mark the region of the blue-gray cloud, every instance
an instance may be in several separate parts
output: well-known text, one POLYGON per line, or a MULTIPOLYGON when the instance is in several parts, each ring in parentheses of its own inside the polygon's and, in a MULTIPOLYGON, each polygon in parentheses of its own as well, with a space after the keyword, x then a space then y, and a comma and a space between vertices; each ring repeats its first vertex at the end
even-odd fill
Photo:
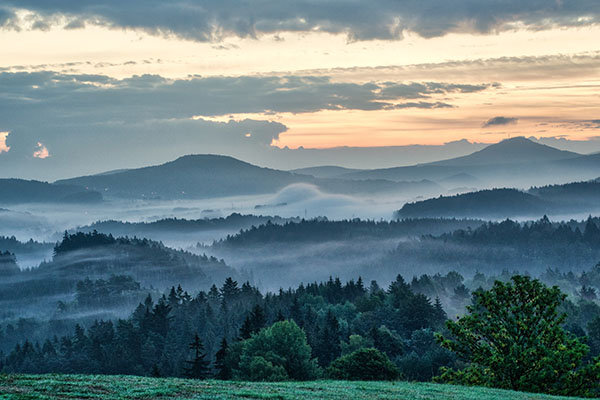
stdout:
POLYGON ((312 0, 129 0, 70 1, 57 0, 4 0, 0 18, 6 22, 11 20, 10 14, 16 9, 27 9, 37 13, 41 28, 45 20, 53 20, 58 15, 69 16, 68 28, 72 28, 90 24, 101 24, 112 27, 141 29, 154 34, 173 34, 198 41, 218 41, 226 36, 255 37, 263 33, 320 31, 347 34, 350 40, 386 39, 390 40, 401 39, 404 31, 412 31, 424 37, 442 36, 450 32, 490 33, 513 28, 517 22, 530 29, 538 30, 556 26, 566 27, 598 24, 600 14, 600 2, 593 0, 422 0, 418 1, 374 0, 369 1, 355 0, 323 0, 316 2, 312 0))
POLYGON ((518 118, 510 117, 497 116, 486 121, 482 124, 482 127, 486 128, 487 127, 497 126, 501 126, 513 124, 517 124, 518 118))
POLYGON ((278 122, 268 121, 268 117, 225 122, 213 122, 210 117, 234 114, 306 113, 324 110, 380 110, 404 108, 434 109, 453 107, 437 97, 487 90, 491 85, 459 85, 438 82, 410 83, 391 82, 362 84, 332 81, 329 77, 304 76, 218 77, 190 77, 186 79, 169 80, 157 75, 147 75, 118 79, 102 75, 83 74, 78 75, 42 71, 38 72, 0 72, 0 131, 9 131, 7 143, 11 151, 0 154, 0 170, 4 176, 14 175, 28 165, 32 168, 40 168, 39 160, 32 160, 32 154, 42 142, 52 156, 44 161, 44 172, 53 170, 58 177, 101 170, 107 161, 113 161, 113 165, 132 166, 164 161, 189 153, 224 153, 243 158, 265 151, 288 127, 278 122))

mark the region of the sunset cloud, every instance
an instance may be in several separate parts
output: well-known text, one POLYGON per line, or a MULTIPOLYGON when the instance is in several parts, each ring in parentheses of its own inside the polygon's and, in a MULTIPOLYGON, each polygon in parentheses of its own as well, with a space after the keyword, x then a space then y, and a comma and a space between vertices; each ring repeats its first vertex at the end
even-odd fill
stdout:
MULTIPOLYGON (((333 147, 440 146, 444 143, 468 138, 471 148, 513 136, 566 137, 557 144, 589 150, 581 141, 598 134, 600 59, 598 45, 600 5, 597 1, 435 0, 415 1, 259 0, 255 1, 177 0, 86 1, 6 0, 0 4, 0 42, 4 43, 0 70, 0 131, 11 131, 0 136, 0 174, 8 175, 53 176, 100 172, 108 161, 121 169, 166 161, 191 152, 225 154, 268 167, 286 168, 293 154, 333 147), (42 170, 32 155, 47 156, 42 170)), ((372 156, 361 167, 383 166, 380 157, 372 156)), ((396 163, 414 159, 390 158, 396 163)))
POLYGON ((0 132, 0 154, 6 152, 8 152, 10 149, 6 142, 9 132, 0 132))
POLYGON ((44 144, 40 142, 37 142, 37 150, 33 153, 33 157, 35 158, 44 159, 49 158, 50 154, 48 150, 44 144))
POLYGON ((60 24, 70 29, 90 25, 101 25, 117 28, 138 29, 155 34, 173 34, 185 38, 200 41, 217 42, 228 36, 255 37, 267 33, 292 32, 322 32, 346 34, 349 40, 367 40, 374 39, 395 40, 402 39, 405 32, 414 32, 424 37, 437 37, 453 32, 485 34, 521 28, 537 31, 554 27, 576 27, 593 25, 599 22, 600 4, 593 0, 563 1, 532 0, 527 2, 514 0, 457 1, 433 0, 407 2, 375 0, 369 2, 324 0, 317 3, 309 0, 283 0, 277 1, 261 0, 249 2, 238 0, 175 0, 167 2, 159 1, 133 0, 122 2, 103 0, 92 2, 61 2, 42 0, 5 0, 0 11, 0 21, 7 25, 17 19, 16 10, 26 10, 35 14, 27 19, 31 29, 46 29, 50 25, 60 24))
POLYGON ((485 121, 482 125, 482 127, 487 128, 485 127, 502 126, 507 125, 516 124, 519 118, 509 117, 498 116, 485 121))

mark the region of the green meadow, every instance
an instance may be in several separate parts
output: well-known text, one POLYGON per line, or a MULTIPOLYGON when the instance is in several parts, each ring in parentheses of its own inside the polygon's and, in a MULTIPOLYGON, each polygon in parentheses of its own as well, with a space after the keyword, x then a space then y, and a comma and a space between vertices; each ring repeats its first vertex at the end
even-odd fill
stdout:
POLYGON ((429 383, 323 381, 270 383, 223 381, 208 380, 204 381, 168 378, 155 378, 128 376, 83 375, 0 375, 0 399, 151 399, 282 399, 361 399, 460 400, 494 400, 507 399, 524 400, 567 399, 567 397, 560 397, 483 388, 455 386, 429 383))

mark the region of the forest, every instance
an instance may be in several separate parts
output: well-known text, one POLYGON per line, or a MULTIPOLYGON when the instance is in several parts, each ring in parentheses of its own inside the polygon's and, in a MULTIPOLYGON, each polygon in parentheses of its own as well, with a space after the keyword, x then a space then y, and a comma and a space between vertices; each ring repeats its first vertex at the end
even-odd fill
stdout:
MULTIPOLYGON (((348 378, 346 364, 356 357, 366 357, 385 371, 359 379, 396 379, 430 381, 445 371, 465 367, 464 360, 443 346, 436 335, 448 334, 447 321, 451 321, 440 299, 441 295, 459 309, 471 303, 473 294, 488 290, 500 282, 510 282, 512 275, 490 276, 479 274, 468 282, 456 271, 443 275, 414 277, 409 283, 399 276, 386 288, 373 281, 366 283, 359 277, 344 283, 336 277, 320 283, 302 284, 295 288, 265 294, 247 282, 241 284, 228 277, 219 288, 214 284, 209 290, 190 293, 179 286, 173 287, 164 295, 147 295, 125 319, 95 321, 85 328, 77 323, 70 333, 60 336, 47 334, 44 340, 27 340, 27 325, 37 324, 37 330, 49 329, 56 321, 19 321, 18 325, 2 324, 0 340, 5 347, 1 363, 2 372, 53 373, 119 374, 253 380, 307 380, 329 374, 348 378), (285 338, 296 337, 292 342, 286 341, 284 346, 297 346, 299 367, 286 369, 287 361, 281 359, 287 352, 275 338, 279 329, 285 338), (264 359, 265 346, 274 346, 273 360, 254 360, 260 353, 264 359)), ((600 265, 580 275, 549 270, 541 279, 549 284, 561 285, 572 290, 568 297, 562 298, 557 309, 567 317, 563 324, 568 335, 579 339, 589 347, 584 359, 589 361, 600 354, 600 307, 594 302, 600 283, 600 265)), ((123 293, 139 290, 139 284, 126 277, 113 277, 108 281, 93 281, 86 279, 77 283, 77 306, 85 307, 96 301, 106 304, 118 300, 123 293)))
MULTIPOLYGON (((331 379, 438 381, 464 384, 475 380, 479 385, 531 391, 548 391, 514 382, 509 385, 481 375, 486 366, 471 359, 447 337, 458 337, 465 327, 452 325, 477 310, 476 303, 487 293, 521 278, 534 281, 558 297, 553 310, 559 323, 552 325, 565 341, 576 340, 576 374, 594 374, 594 358, 600 356, 600 263, 600 231, 597 218, 554 222, 545 217, 530 222, 438 219, 383 221, 355 220, 333 221, 323 218, 308 220, 267 222, 214 241, 212 245, 197 245, 185 250, 175 250, 155 240, 135 237, 118 237, 96 231, 65 233, 52 249, 52 259, 33 269, 19 270, 15 253, 4 251, 0 257, 3 285, 3 312, 0 316, 0 370, 7 373, 83 373, 269 381, 331 379), (305 270, 307 278, 296 284, 298 276, 275 289, 258 285, 255 274, 264 263, 252 271, 234 268, 220 257, 235 261, 231 253, 246 259, 249 249, 265 259, 272 253, 326 245, 320 254, 322 263, 336 257, 340 250, 326 243, 345 243, 357 252, 378 241, 389 243, 389 250, 378 253, 376 269, 380 277, 383 271, 401 271, 391 279, 374 279, 366 265, 353 276, 352 263, 342 278, 334 274, 321 278, 330 268, 305 270), (436 268, 431 273, 424 267, 429 261, 436 268), (298 357, 289 360, 290 347, 298 357), (415 269, 406 268, 415 261, 415 269), (356 365, 370 365, 366 370, 356 365)), ((40 246, 6 238, 17 252, 40 246)), ((586 386, 586 392, 571 392, 585 396, 597 390, 586 386)), ((540 296, 550 296, 540 288, 540 296)), ((572 388, 570 382, 559 389, 572 388)))

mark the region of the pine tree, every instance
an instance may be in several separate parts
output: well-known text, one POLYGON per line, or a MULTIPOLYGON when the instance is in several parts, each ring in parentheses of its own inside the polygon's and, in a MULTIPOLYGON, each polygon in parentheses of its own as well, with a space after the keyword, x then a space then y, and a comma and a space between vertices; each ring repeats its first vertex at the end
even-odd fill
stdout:
POLYGON ((443 308, 443 306, 439 297, 436 297, 435 299, 433 317, 433 321, 434 325, 441 325, 446 321, 447 317, 447 315, 443 308))
POLYGON ((221 289, 220 288, 220 292, 222 296, 225 301, 229 301, 235 298, 240 292, 237 281, 233 280, 231 277, 227 277, 221 289))
POLYGON ((247 315, 240 329, 239 336, 240 340, 245 340, 250 338, 253 332, 252 327, 252 323, 249 315, 247 315))
POLYGON ((262 307, 258 304, 253 307, 251 312, 247 315, 240 329, 240 333, 239 335, 242 340, 249 339, 252 335, 252 334, 256 333, 266 325, 266 315, 262 307))
POLYGON ((196 379, 205 379, 209 376, 210 372, 209 368, 210 362, 206 360, 206 354, 204 351, 204 346, 197 333, 196 332, 193 342, 189 344, 189 349, 194 351, 194 359, 185 361, 186 365, 184 368, 184 370, 186 377, 196 379))
POLYGON ((266 325, 266 315, 264 309, 260 305, 256 304, 253 308, 250 314, 251 323, 252 325, 252 329, 253 333, 256 333, 266 325))
POLYGON ((220 348, 215 355, 215 361, 214 366, 217 371, 215 378, 222 380, 227 380, 231 379, 232 375, 232 371, 226 364, 225 359, 227 355, 228 347, 228 343, 225 337, 224 337, 221 342, 220 348))
POLYGON ((340 337, 340 329, 338 320, 333 313, 329 310, 325 318, 324 324, 318 334, 318 345, 316 353, 321 366, 327 366, 341 354, 340 337))

